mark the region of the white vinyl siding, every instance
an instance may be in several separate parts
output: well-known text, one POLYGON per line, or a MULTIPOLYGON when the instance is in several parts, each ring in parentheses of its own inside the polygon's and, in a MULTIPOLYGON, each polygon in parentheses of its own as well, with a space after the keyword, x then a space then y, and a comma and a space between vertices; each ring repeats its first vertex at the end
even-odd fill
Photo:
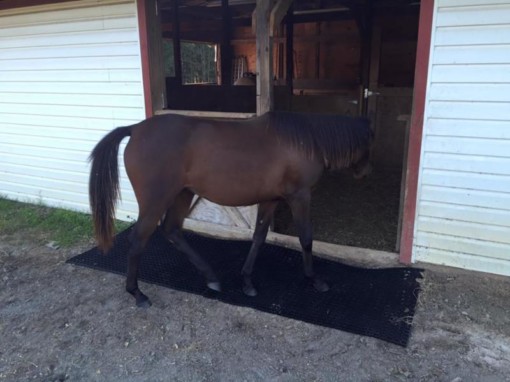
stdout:
POLYGON ((437 0, 435 7, 424 128, 417 216, 413 254, 414 260, 448 265, 506 275, 510 275, 510 0, 437 0))
MULTIPOLYGON (((0 196, 25 201, 41 201, 47 204, 88 212, 88 185, 89 169, 88 156, 96 143, 109 131, 116 127, 135 123, 145 118, 138 27, 135 1, 124 1, 83 0, 74 2, 0 11, 0 196)), ((136 218, 137 207, 134 196, 123 169, 122 148, 120 154, 122 203, 118 209, 117 217, 125 219, 136 218)))

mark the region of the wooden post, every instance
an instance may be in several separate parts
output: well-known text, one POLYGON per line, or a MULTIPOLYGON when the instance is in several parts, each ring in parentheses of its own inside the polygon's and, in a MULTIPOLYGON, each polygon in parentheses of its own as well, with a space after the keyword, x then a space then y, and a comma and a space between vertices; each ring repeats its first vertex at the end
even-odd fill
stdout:
POLYGON ((179 4, 179 0, 174 0, 172 10, 172 35, 173 39, 174 61, 175 74, 176 82, 180 85, 182 85, 182 71, 181 48, 180 31, 179 12, 178 8, 179 4))
POLYGON ((257 70, 258 74, 256 79, 257 95, 257 115, 261 115, 272 110, 274 105, 273 84, 273 69, 272 65, 273 47, 273 39, 271 35, 270 16, 272 8, 272 3, 267 0, 257 0, 255 14, 256 12, 256 26, 257 70))
POLYGON ((138 0, 137 5, 141 52, 144 93, 146 117, 152 116, 157 111, 166 108, 166 90, 163 61, 162 44, 161 15, 156 0, 138 0))
POLYGON ((293 84, 294 64, 293 41, 294 24, 293 23, 293 6, 291 5, 287 13, 286 20, 286 84, 288 88, 290 96, 294 95, 293 94, 293 84))
POLYGON ((256 24, 255 28, 256 32, 257 56, 257 114, 260 115, 274 109, 273 76, 273 37, 277 27, 281 22, 289 7, 293 0, 278 0, 274 6, 272 1, 266 0, 257 0, 255 13, 256 19, 256 24))
POLYGON ((366 115, 372 122, 372 129, 375 130, 376 125, 377 99, 379 80, 380 55, 381 47, 381 29, 379 25, 374 25, 372 29, 371 54, 370 60, 369 81, 368 89, 374 93, 368 98, 366 115))
POLYGON ((361 45, 361 69, 362 101, 360 105, 361 109, 360 108, 361 115, 367 115, 368 101, 364 92, 369 89, 370 73, 370 69, 372 33, 372 25, 373 21, 372 12, 372 0, 367 0, 365 7, 360 7, 361 15, 360 25, 361 45))
POLYGON ((231 17, 229 5, 227 0, 221 0, 222 12, 222 18, 223 22, 222 27, 222 39, 220 51, 221 57, 221 85, 232 85, 232 49, 230 44, 231 38, 231 17))

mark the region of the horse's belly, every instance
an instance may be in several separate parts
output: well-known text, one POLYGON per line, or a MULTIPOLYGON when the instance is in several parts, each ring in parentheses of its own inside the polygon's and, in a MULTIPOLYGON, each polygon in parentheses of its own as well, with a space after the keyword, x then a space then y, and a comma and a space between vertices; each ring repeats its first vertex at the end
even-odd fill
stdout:
POLYGON ((272 174, 268 174, 256 173, 246 170, 241 173, 236 171, 230 172, 227 171, 202 173, 201 176, 193 177, 189 179, 188 188, 198 195, 218 204, 230 206, 243 206, 256 204, 262 201, 272 200, 281 197, 282 191, 282 178, 272 174))
POLYGON ((262 167, 257 171, 250 171, 247 167, 241 172, 213 172, 203 173, 195 178, 191 178, 187 186, 191 190, 196 194, 218 204, 229 206, 243 206, 256 204, 262 202, 286 198, 302 189, 309 189, 319 178, 322 168, 311 163, 298 169, 274 166, 262 167))
POLYGON ((262 201, 272 200, 280 196, 276 188, 272 189, 263 189, 259 187, 255 187, 251 184, 219 183, 214 182, 209 184, 208 187, 188 187, 196 194, 210 201, 221 205, 230 206, 244 206, 256 204, 262 201))

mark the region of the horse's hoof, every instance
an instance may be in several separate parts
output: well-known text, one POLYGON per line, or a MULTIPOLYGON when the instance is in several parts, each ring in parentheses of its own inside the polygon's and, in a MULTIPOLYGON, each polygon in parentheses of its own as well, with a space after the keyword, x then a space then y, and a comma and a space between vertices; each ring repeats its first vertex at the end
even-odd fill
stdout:
POLYGON ((221 292, 221 284, 219 282, 215 281, 216 282, 208 282, 207 284, 208 288, 209 288, 215 291, 220 292, 221 292))
POLYGON ((244 284, 243 289, 244 294, 250 297, 254 297, 257 295, 257 291, 253 286, 249 286, 245 285, 244 284))
POLYGON ((126 288, 127 292, 131 294, 135 299, 137 308, 138 307, 145 308, 149 308, 152 304, 148 297, 144 294, 137 288, 133 290, 126 288))
POLYGON ((316 290, 320 292, 325 292, 329 291, 329 287, 327 283, 320 279, 314 279, 313 281, 313 285, 316 290))
POLYGON ((148 309, 152 305, 151 301, 147 298, 141 301, 137 301, 136 303, 137 307, 144 309, 148 309))

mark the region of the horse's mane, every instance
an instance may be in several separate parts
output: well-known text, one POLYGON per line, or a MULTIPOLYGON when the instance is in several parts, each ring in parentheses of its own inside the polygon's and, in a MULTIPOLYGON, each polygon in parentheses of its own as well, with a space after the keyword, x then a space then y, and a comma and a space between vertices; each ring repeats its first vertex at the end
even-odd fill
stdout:
POLYGON ((308 158, 322 161, 327 168, 338 169, 349 167, 355 159, 359 149, 363 150, 369 147, 372 137, 369 119, 344 116, 282 112, 269 112, 269 128, 274 129, 281 143, 289 145, 302 151, 308 158))

